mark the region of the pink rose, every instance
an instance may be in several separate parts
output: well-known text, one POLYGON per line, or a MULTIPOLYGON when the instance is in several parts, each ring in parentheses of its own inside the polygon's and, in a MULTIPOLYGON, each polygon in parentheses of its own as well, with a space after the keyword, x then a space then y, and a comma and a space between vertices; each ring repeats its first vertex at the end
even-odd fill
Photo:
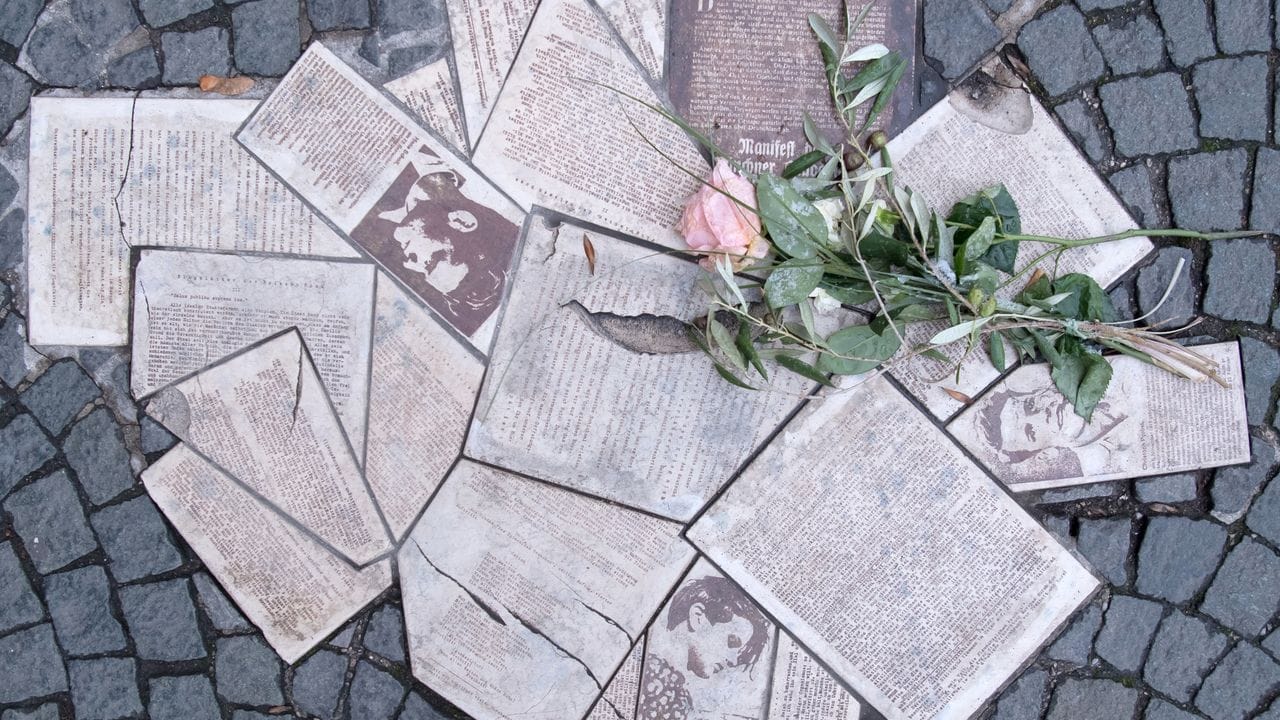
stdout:
POLYGON ((752 259, 764 258, 771 247, 761 235, 761 221, 756 211, 757 201, 755 189, 751 182, 736 172, 725 159, 719 158, 707 184, 703 184, 686 202, 678 228, 690 249, 706 254, 699 263, 705 268, 713 271, 716 259, 723 254, 730 255, 735 270, 740 269, 752 259))

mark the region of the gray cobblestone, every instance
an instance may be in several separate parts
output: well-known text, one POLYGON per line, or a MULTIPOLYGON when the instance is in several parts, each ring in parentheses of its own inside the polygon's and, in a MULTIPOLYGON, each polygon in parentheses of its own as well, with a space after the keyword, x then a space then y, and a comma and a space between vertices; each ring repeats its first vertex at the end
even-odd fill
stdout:
POLYGON ((92 516, 93 526, 107 554, 111 574, 119 582, 128 582, 177 568, 182 562, 181 556, 169 540, 167 530, 158 511, 150 499, 144 496, 102 509, 92 516))
POLYGON ((1083 718, 1126 718, 1133 716, 1138 699, 1138 692, 1111 680, 1097 679, 1067 678, 1057 688, 1051 701, 1047 720, 1079 720, 1083 718))
POLYGON ((1200 716, 1192 714, 1158 698, 1153 698, 1147 708, 1144 720, 1200 720, 1200 716))
POLYGON ((1129 556, 1131 521, 1127 518, 1110 518, 1081 520, 1077 540, 1077 548, 1102 575, 1113 585, 1123 585, 1128 581, 1126 563, 1129 556))
POLYGON ((1275 282, 1275 255, 1265 240, 1246 238, 1214 242, 1210 246, 1210 257, 1207 268, 1207 284, 1204 305, 1205 312, 1227 320, 1237 320, 1261 324, 1266 323, 1271 311, 1271 288, 1275 282), (1250 288, 1255 292, 1241 292, 1241 288, 1250 288))
POLYGON ((1260 424, 1271 404, 1272 389, 1280 375, 1280 351, 1263 342, 1250 337, 1240 337, 1240 344, 1245 380, 1246 412, 1249 424, 1260 424))
POLYGON ((32 85, 29 78, 18 69, 0 59, 0 133, 6 132, 17 118, 27 110, 32 89, 32 85))
POLYGON ((1140 593, 1179 603, 1188 601, 1205 585, 1221 558, 1226 539, 1226 531, 1220 526, 1206 520, 1196 520, 1180 517, 1155 517, 1150 520, 1138 554, 1136 587, 1140 593))
POLYGON ((1143 678, 1153 688, 1180 702, 1189 702, 1213 664, 1228 646, 1229 641, 1226 636, 1214 630, 1203 620, 1175 611, 1161 622, 1144 667, 1143 678))
POLYGON ((363 643, 366 649, 394 662, 406 662, 406 653, 404 645, 405 631, 402 613, 398 607, 391 605, 386 605, 376 611, 372 616, 364 636, 363 643))
POLYGON ((1247 643, 1241 643, 1228 654, 1208 677, 1195 699, 1195 704, 1215 720, 1242 720, 1260 707, 1265 697, 1272 693, 1280 684, 1280 665, 1259 649, 1247 643))
POLYGON ((143 416, 140 421, 141 437, 141 449, 143 453, 149 454, 168 450, 176 444, 177 440, 169 431, 149 417, 143 416))
POLYGON ((391 720, 406 694, 404 687, 391 675, 367 662, 360 662, 356 669, 349 694, 350 717, 366 720, 391 720))
POLYGON ((217 641, 215 666, 216 692, 222 699, 235 705, 252 706, 271 706, 283 704, 284 699, 280 686, 282 666, 278 656, 258 636, 237 636, 228 638, 222 638, 217 641))
POLYGON ((58 652, 50 624, 43 624, 0 638, 0 678, 6 678, 6 682, 0 683, 0 704, 18 703, 68 690, 67 676, 63 661, 58 652))
POLYGON ((206 573, 197 573, 193 578, 199 603, 209 621, 218 631, 226 633, 237 632, 246 632, 252 629, 248 622, 232 602, 219 588, 213 580, 206 573))
POLYGON ((1138 306, 1142 314, 1147 316, 1145 323, 1170 328, 1182 326, 1194 319, 1196 308, 1196 295, 1190 277, 1193 267, 1193 254, 1189 249, 1180 247, 1167 247, 1159 249, 1154 262, 1140 270, 1137 281, 1138 306), (1174 277, 1179 260, 1183 261, 1184 265, 1167 299, 1165 293, 1174 277))
POLYGON ((20 209, 13 209, 0 219, 0 270, 16 268, 24 262, 24 244, 25 212, 20 209))
POLYGON ((1044 653, 1045 658, 1083 667, 1088 664, 1090 651, 1101 624, 1102 614, 1100 607, 1094 602, 1079 612, 1065 630, 1044 653))
POLYGON ((1166 35, 1166 43, 1169 54, 1173 62, 1183 67, 1188 67, 1193 63, 1216 54, 1212 28, 1208 5, 1202 0, 1154 0, 1154 5, 1166 35))
POLYGON ((1093 35, 1107 63, 1115 75, 1123 75, 1156 69, 1164 60, 1164 38, 1156 24, 1148 16, 1142 14, 1127 18, 1122 18, 1093 28, 1093 35))
POLYGON ((46 703, 32 710, 7 710, 0 714, 0 720, 59 720, 60 717, 58 705, 53 703, 46 703))
MULTIPOLYGON (((397 720, 446 720, 446 718, 435 710, 419 695, 410 693, 397 720)), ((998 714, 991 720, 1007 720, 998 714)))
POLYGON ((83 508, 65 471, 58 471, 12 493, 4 504, 4 509, 12 515, 14 529, 22 540, 24 548, 38 571, 43 574, 55 571, 96 549, 97 545, 85 519, 83 508))
MULTIPOLYGON (((0 209, 7 208, 12 201, 16 196, 19 189, 19 185, 16 178, 4 167, 0 165, 0 209)), ((0 13, 5 12, 0 9, 0 13)))
POLYGON ((1116 152, 1122 156, 1131 157, 1193 149, 1199 146, 1194 117, 1191 112, 1188 95, 1180 77, 1174 73, 1163 73, 1147 77, 1130 77, 1101 85, 1099 89, 1103 110, 1111 127, 1116 152))
POLYGON ((328 650, 320 650, 298 666, 293 677, 292 686, 292 696, 298 709, 321 720, 329 720, 333 718, 348 663, 342 655, 328 650))
POLYGON ((981 59, 1000 39, 1000 34, 979 0, 930 0, 924 4, 924 23, 925 53, 941 62, 943 76, 949 79, 956 79, 981 59))
POLYGON ((221 720, 221 714, 209 679, 201 674, 172 677, 161 677, 152 679, 149 684, 149 694, 148 711, 151 720, 221 720))
POLYGON ((155 49, 149 44, 112 62, 107 69, 107 81, 109 86, 134 89, 154 87, 161 79, 161 70, 155 49))
POLYGON ((143 709, 137 690, 135 661, 128 658, 103 658, 92 660, 72 661, 69 668, 71 689, 77 720, 115 720, 137 716, 143 709))
POLYGON ((165 57, 163 79, 166 84, 195 84, 201 75, 210 74, 224 76, 230 74, 232 65, 228 32, 223 28, 211 27, 191 32, 168 32, 161 35, 161 46, 165 57))
POLYGON ((1247 152, 1242 148, 1175 157, 1169 161, 1169 195, 1175 224, 1183 228, 1199 230, 1232 230, 1241 227, 1244 210, 1244 180, 1247 163, 1247 152))
POLYGON ((63 450, 69 463, 90 501, 96 504, 106 503, 134 485, 134 480, 128 452, 125 446, 120 428, 109 411, 104 408, 99 408, 77 422, 63 444, 63 450))
POLYGON ((1241 58, 1229 58, 1207 61, 1196 66, 1194 72, 1194 91, 1200 114, 1200 134, 1204 137, 1263 141, 1267 140, 1268 110, 1271 103, 1268 91, 1269 68, 1266 56, 1257 55, 1241 58))
POLYGON ((1106 70, 1102 55, 1097 48, 1081 14, 1071 4, 1064 4, 1038 17, 1025 25, 1018 36, 1018 45, 1024 54, 1033 73, 1050 95, 1060 95, 1084 83, 1101 77, 1106 70))
POLYGON ((1163 607, 1159 603, 1130 596, 1118 595, 1113 597, 1104 617, 1104 623, 1096 641, 1095 649, 1099 657, 1123 672, 1137 673, 1141 668, 1144 657, 1162 617, 1163 607))
POLYGON ((1226 626, 1246 636, 1255 636, 1264 628, 1280 607, 1280 557, 1259 543, 1246 536, 1241 543, 1231 550, 1206 594, 1201 610, 1226 626))
POLYGON ((1029 668, 1013 683, 1005 690, 996 703, 996 711, 990 720, 1023 720, 1027 718, 1040 718, 1045 699, 1048 674, 1039 668, 1029 668))
POLYGON ((1218 45, 1225 54, 1237 54, 1254 51, 1265 52, 1271 49, 1271 34, 1272 26, 1270 0, 1217 0, 1214 4, 1218 45))
POLYGON ((232 14, 235 63, 241 72, 258 75, 279 76, 284 74, 301 53, 301 33, 299 19, 299 6, 296 0, 252 0, 234 7, 232 14))
POLYGON ((1214 516, 1229 523, 1243 516, 1248 510, 1250 504, 1270 476, 1276 463, 1276 451, 1266 440, 1254 436, 1251 440, 1251 451, 1252 461, 1247 465, 1222 468, 1216 471, 1211 489, 1214 516))
POLYGON ((370 27, 369 3, 365 0, 307 0, 307 9, 312 26, 319 31, 359 29, 370 27))
POLYGON ((139 0, 139 7, 147 24, 154 28, 160 28, 171 24, 195 14, 214 7, 214 0, 139 0))
POLYGON ((59 435, 81 410, 100 395, 99 389, 77 363, 71 360, 63 360, 53 364, 20 395, 20 399, 38 421, 53 435, 59 435))
POLYGON ((1101 162, 1107 156, 1107 147, 1103 132, 1098 126, 1084 101, 1076 99, 1055 107, 1055 112, 1066 128, 1071 136, 1087 156, 1095 162, 1101 162))
MULTIPOLYGON (((1280 235, 1280 150, 1262 147, 1257 151, 1253 182, 1253 201, 1249 227, 1280 235)), ((1280 326, 1275 317, 1271 320, 1273 326, 1280 326)), ((1276 316, 1280 318, 1280 310, 1276 316)))
POLYGON ((1109 179, 1117 194, 1129 209, 1138 225, 1145 228, 1159 227, 1161 223, 1154 197, 1154 190, 1151 180, 1150 170, 1147 166, 1139 164, 1124 169, 1112 174, 1109 179))
POLYGON ((179 661, 205 657, 206 653, 201 638, 187 580, 180 579, 123 587, 119 591, 122 608, 140 659, 150 660, 179 661))
POLYGON ((0 633, 4 633, 15 627, 34 623, 44 618, 44 609, 39 598, 34 592, 14 552, 12 542, 0 543, 0 633))
POLYGON ((34 24, 38 15, 44 4, 44 0, 6 0, 0 7, 0 40, 16 47, 21 47, 34 24))
POLYGON ((1280 482, 1271 481, 1254 503, 1246 518, 1246 523, 1249 528, 1274 544, 1280 544, 1280 482))
POLYGON ((126 640, 122 627, 112 615, 110 609, 111 590, 105 573, 100 566, 91 566, 47 576, 44 583, 45 596, 55 631, 61 646, 70 656, 94 655, 119 651, 126 649, 126 640))
POLYGON ((22 414, 10 421, 0 432, 0 447, 6 448, 6 453, 0 453, 0 500, 20 481, 55 456, 56 450, 49 442, 44 432, 30 415, 22 414))

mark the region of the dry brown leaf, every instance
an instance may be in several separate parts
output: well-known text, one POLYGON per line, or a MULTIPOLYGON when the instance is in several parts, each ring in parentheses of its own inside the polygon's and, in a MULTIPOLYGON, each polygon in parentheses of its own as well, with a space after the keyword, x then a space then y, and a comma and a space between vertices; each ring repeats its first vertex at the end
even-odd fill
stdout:
POLYGON ((201 91, 220 94, 226 96, 237 96, 249 90, 256 82, 248 76, 224 77, 213 75, 204 75, 198 80, 201 91))
POLYGON ((943 390, 952 398, 957 401, 967 405, 972 401, 972 398, 961 392, 951 388, 943 387, 943 390))
POLYGON ((587 234, 583 233, 583 245, 584 253, 586 257, 590 274, 594 276, 596 265, 596 253, 593 245, 587 234))
POLYGON ((1030 287, 1043 278, 1046 277, 1046 273, 1040 268, 1036 268, 1029 279, 1024 288, 1030 287))

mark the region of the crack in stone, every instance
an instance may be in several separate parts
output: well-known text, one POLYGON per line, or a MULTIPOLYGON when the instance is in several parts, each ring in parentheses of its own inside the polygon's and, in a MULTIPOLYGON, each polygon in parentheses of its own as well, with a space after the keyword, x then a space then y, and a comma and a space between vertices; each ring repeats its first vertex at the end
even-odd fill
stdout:
POLYGON ((501 625, 506 626, 507 624, 497 612, 456 579, 443 571, 431 561, 415 538, 413 541, 425 562, 438 574, 444 577, 452 582, 465 593, 469 596, 472 601, 493 620, 501 625))
POLYGON ((120 206, 120 199, 126 186, 131 171, 135 142, 136 107, 140 93, 135 93, 131 103, 129 133, 129 141, 124 172, 118 188, 113 200, 113 204, 116 212, 119 231, 122 242, 128 247, 132 247, 125 235, 125 225, 120 206))
POLYGON ((630 644, 634 644, 635 641, 632 637, 621 625, 611 618, 583 601, 579 598, 575 598, 581 605, 591 612, 597 615, 624 634, 630 644))
POLYGON ((604 691, 603 685, 588 666, 578 657, 557 643, 514 611, 509 608, 505 608, 507 612, 530 632, 541 638, 553 647, 557 652, 578 663, 584 670, 599 690, 604 691))
POLYGON ((303 370, 303 353, 301 348, 299 348, 297 374, 295 385, 295 397, 292 412, 291 431, 296 427, 302 392, 303 370))

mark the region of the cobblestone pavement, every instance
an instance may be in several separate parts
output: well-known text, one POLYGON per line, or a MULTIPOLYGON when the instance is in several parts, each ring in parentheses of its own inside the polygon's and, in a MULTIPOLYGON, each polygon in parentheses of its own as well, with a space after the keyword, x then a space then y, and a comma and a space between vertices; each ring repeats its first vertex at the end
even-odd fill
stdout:
MULTIPOLYGON (((128 399, 128 358, 115 350, 30 349, 24 342, 22 262, 26 109, 31 93, 47 87, 132 89, 192 85, 203 72, 279 76, 313 38, 333 38, 393 76, 441 56, 448 31, 441 3, 412 0, 1 0, 0 7, 0 248, 0 720, 141 718, 248 720, 286 715, 363 720, 463 717, 411 677, 407 666, 400 604, 394 588, 298 665, 286 668, 232 605, 146 496, 135 474, 174 442, 128 399)), ((1280 595, 1280 482, 1270 482, 1277 468, 1276 392, 1280 371, 1280 313, 1276 309, 1276 244, 1271 238, 1214 244, 1169 243, 1112 291, 1119 305, 1139 314, 1156 305, 1179 258, 1187 260, 1192 274, 1152 319, 1178 322, 1206 314, 1195 335, 1242 339, 1254 456, 1250 466, 1042 493, 1026 498, 1027 507, 1089 560, 1111 584, 1001 697, 993 712, 998 720, 1148 720, 1280 718, 1280 630, 1274 631, 1280 595)), ((1008 0, 927 0, 923 18, 929 67, 921 92, 935 97, 998 46, 1029 71, 1032 86, 1144 225, 1280 230, 1280 156, 1274 128, 1276 36, 1271 0, 1081 0, 1049 3, 1021 28, 1026 12, 1008 0)))

